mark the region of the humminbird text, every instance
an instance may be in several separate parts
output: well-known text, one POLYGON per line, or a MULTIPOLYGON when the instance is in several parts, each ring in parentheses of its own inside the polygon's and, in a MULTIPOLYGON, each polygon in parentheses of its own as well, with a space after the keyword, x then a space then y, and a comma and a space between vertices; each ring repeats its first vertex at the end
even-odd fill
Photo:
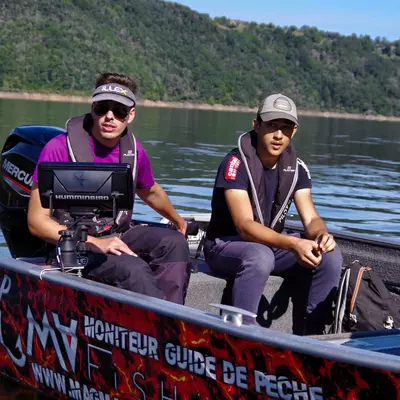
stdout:
POLYGON ((55 195, 56 200, 57 199, 70 200, 109 200, 110 198, 109 196, 91 195, 55 195))

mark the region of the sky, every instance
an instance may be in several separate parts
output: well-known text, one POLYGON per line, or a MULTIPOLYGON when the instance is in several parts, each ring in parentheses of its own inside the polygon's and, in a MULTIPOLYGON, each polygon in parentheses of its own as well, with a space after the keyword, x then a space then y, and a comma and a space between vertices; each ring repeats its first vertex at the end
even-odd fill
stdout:
POLYGON ((373 1, 369 0, 329 0, 288 0, 284 1, 250 0, 173 0, 173 1, 187 6, 196 11, 208 14, 212 17, 225 16, 229 18, 260 23, 271 23, 278 26, 289 26, 293 25, 299 27, 306 25, 326 31, 337 32, 346 35, 350 35, 354 33, 358 35, 370 35, 373 39, 379 36, 394 41, 400 39, 400 0, 373 1))

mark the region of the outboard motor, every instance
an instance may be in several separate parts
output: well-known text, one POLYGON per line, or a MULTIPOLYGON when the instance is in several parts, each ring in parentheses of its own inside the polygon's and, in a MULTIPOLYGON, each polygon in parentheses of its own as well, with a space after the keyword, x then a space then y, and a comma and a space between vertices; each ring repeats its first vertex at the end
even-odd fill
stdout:
POLYGON ((34 125, 27 125, 14 128, 8 137, 3 147, 1 154, 0 193, 0 226, 8 247, 13 258, 40 257, 45 257, 45 242, 30 234, 27 223, 27 212, 32 183, 32 176, 41 151, 45 144, 54 137, 66 131, 57 127, 34 125))

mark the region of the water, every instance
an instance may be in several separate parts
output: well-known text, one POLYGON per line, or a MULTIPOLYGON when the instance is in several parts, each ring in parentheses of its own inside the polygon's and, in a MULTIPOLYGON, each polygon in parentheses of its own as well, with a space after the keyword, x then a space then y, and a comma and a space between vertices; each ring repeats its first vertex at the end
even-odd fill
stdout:
MULTIPOLYGON (((293 141, 299 155, 309 166, 313 180, 313 196, 317 209, 330 228, 338 231, 363 233, 371 236, 391 239, 400 242, 399 228, 400 222, 400 123, 380 122, 302 117, 300 121, 300 128, 293 141)), ((215 173, 221 159, 236 143, 239 133, 250 129, 253 115, 246 113, 220 112, 193 110, 146 108, 139 108, 132 127, 149 154, 156 179, 167 191, 172 202, 179 212, 210 212, 210 202, 215 173)), ((42 124, 62 126, 69 117, 85 113, 89 109, 89 104, 58 103, 0 100, 0 149, 12 127, 23 124, 42 124)), ((0 380, 0 398, 39 399, 43 398, 6 381, 0 380)), ((156 220, 158 215, 138 199, 135 206, 136 217, 156 220)), ((0 254, 8 253, 0 232, 0 254)), ((297 219, 296 209, 290 209, 291 218, 297 219)))
MULTIPOLYGON (((298 154, 309 166, 313 180, 313 196, 317 209, 330 228, 337 231, 354 232, 400 241, 399 229, 400 221, 400 123, 302 117, 300 121, 300 128, 293 140, 298 154)), ((179 109, 147 108, 139 108, 132 127, 149 154, 156 179, 165 189, 179 212, 210 212, 210 202, 215 173, 221 159, 236 143, 238 134, 251 128, 252 114, 242 113, 179 109)), ((85 113, 90 107, 86 104, 0 100, 0 145, 2 145, 11 129, 19 124, 43 124, 63 126, 69 117, 85 113)), ((139 200, 135 206, 135 215, 140 218, 157 219, 156 213, 139 200)), ((298 219, 293 207, 290 212, 293 219, 298 219)), ((0 235, 0 243, 5 242, 0 235)))

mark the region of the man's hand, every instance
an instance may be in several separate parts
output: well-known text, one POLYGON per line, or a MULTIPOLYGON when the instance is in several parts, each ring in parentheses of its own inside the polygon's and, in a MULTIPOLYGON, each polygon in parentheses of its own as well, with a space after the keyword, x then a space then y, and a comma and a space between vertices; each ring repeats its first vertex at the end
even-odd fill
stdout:
POLYGON ((321 234, 320 234, 315 240, 319 247, 319 249, 322 253, 326 253, 334 250, 336 246, 336 243, 334 239, 333 235, 330 234, 326 232, 321 234))
POLYGON ((166 193, 156 181, 151 188, 143 189, 136 189, 136 194, 147 204, 153 209, 161 215, 169 220, 176 228, 180 232, 185 235, 187 227, 187 223, 177 212, 171 203, 166 193))
POLYGON ((304 239, 297 238, 294 242, 291 250, 295 253, 298 263, 304 267, 309 268, 313 268, 317 267, 320 263, 322 259, 322 255, 318 245, 315 241, 304 239))
POLYGON ((100 253, 107 254, 112 254, 116 255, 127 254, 136 257, 138 256, 128 247, 128 245, 119 238, 115 236, 110 237, 106 237, 100 238, 90 237, 89 244, 90 250, 100 253))
POLYGON ((332 251, 336 246, 333 236, 329 234, 325 223, 317 212, 311 196, 311 189, 301 189, 296 191, 294 196, 295 204, 304 227, 306 235, 309 239, 313 239, 318 245, 319 252, 326 253, 332 251))
POLYGON ((182 218, 181 218, 178 224, 175 225, 177 230, 177 231, 181 232, 184 236, 186 234, 187 226, 187 221, 182 218))

